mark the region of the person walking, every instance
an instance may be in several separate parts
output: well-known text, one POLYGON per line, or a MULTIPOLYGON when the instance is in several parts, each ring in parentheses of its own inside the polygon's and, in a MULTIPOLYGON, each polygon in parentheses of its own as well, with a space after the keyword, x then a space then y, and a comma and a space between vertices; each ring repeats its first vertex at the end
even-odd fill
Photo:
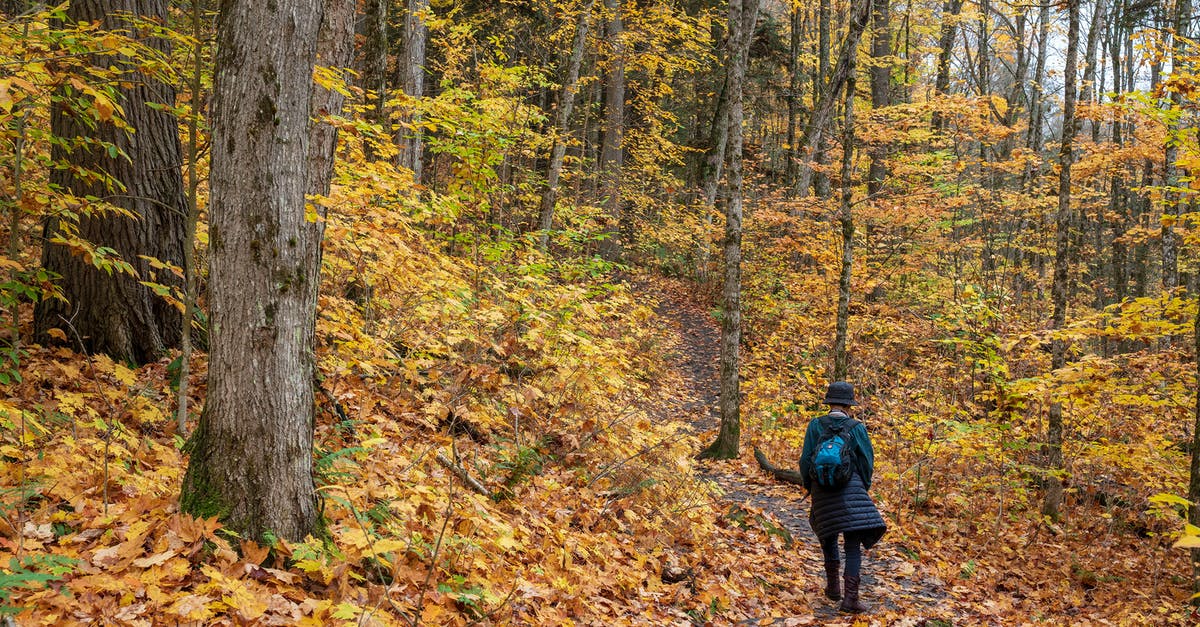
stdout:
POLYGON ((860 600, 860 572, 863 552, 876 544, 886 532, 886 524, 868 493, 872 482, 874 457, 871 440, 863 423, 850 417, 851 408, 857 405, 852 384, 844 381, 830 383, 824 401, 830 407, 829 412, 810 421, 806 431, 800 463, 800 470, 805 489, 811 494, 810 523, 821 544, 826 574, 825 595, 832 600, 841 600, 840 611, 860 614, 869 610, 860 600), (838 545, 839 534, 843 539, 845 560, 843 593, 838 577, 841 566, 838 545), (840 472, 828 463, 830 456, 840 454, 843 461, 840 472), (818 460, 819 449, 825 451, 818 460), (849 449, 842 454, 841 448, 849 449))

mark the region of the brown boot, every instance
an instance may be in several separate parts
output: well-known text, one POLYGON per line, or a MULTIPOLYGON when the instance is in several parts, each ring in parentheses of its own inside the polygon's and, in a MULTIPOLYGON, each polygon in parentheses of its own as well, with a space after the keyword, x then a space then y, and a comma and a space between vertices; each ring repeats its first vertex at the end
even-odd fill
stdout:
POLYGON ((840 562, 836 561, 825 561, 826 582, 825 595, 828 599, 836 601, 842 599, 839 575, 840 575, 840 562))
POLYGON ((856 576, 848 576, 844 577, 845 594, 839 609, 843 612, 852 613, 861 613, 866 612, 870 609, 861 603, 859 599, 860 577, 856 576))

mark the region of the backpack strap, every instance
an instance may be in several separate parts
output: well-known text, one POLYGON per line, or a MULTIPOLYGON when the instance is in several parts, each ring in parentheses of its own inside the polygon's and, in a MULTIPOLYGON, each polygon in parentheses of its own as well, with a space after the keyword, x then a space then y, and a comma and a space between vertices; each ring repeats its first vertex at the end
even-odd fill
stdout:
MULTIPOLYGON (((843 432, 849 434, 860 422, 851 417, 846 416, 839 429, 843 432)), ((820 418, 821 424, 823 431, 828 432, 833 431, 833 420, 825 420, 835 415, 833 414, 827 414, 820 418)))

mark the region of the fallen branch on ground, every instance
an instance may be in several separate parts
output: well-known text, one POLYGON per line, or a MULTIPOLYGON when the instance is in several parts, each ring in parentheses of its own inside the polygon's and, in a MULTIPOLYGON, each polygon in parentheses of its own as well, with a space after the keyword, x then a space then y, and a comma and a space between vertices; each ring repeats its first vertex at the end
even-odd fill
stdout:
POLYGON ((801 473, 798 471, 786 469, 772 465, 763 453, 755 447, 754 456, 760 467, 764 470, 772 474, 777 480, 798 485, 803 485, 804 483, 801 473))

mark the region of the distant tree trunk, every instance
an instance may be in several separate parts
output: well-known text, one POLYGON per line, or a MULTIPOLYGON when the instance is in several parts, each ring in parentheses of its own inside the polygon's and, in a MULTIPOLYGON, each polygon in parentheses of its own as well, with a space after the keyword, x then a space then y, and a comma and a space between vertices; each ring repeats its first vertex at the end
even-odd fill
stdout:
MULTIPOLYGON (((889 0, 873 0, 872 65, 870 69, 870 80, 872 107, 876 110, 892 105, 892 64, 889 60, 891 53, 891 42, 889 0)), ((887 146, 881 142, 875 142, 871 149, 867 186, 869 197, 881 193, 888 171, 885 161, 888 153, 887 146)))
MULTIPOLYGON (((1101 308, 1104 297, 1103 291, 1100 287, 1100 280, 1104 265, 1104 233, 1105 209, 1097 204, 1095 221, 1091 220, 1084 209, 1077 212, 1078 224, 1075 230, 1076 235, 1075 250, 1082 250, 1087 236, 1092 234, 1095 252, 1087 261, 1085 278, 1075 284, 1094 285, 1095 304, 1101 308)), ((1098 103, 1099 90, 1096 85, 1097 69, 1097 53, 1099 46, 1100 32, 1104 29, 1105 0, 1094 0, 1083 60, 1082 88, 1086 90, 1082 95, 1084 101, 1093 105, 1098 103)), ((1098 143, 1100 120, 1090 115, 1092 143, 1098 143)))
MULTIPOLYGON (((948 0, 943 4, 941 31, 939 41, 939 51, 937 59, 937 71, 935 81, 935 93, 940 96, 948 94, 950 85, 950 67, 954 44, 958 29, 958 17, 961 11, 963 0, 948 0)), ((932 116, 932 126, 934 130, 940 131, 944 130, 945 120, 940 111, 935 111, 932 116)))
MULTIPOLYGON (((1163 197, 1163 218, 1160 229, 1162 257, 1162 290, 1169 295, 1179 284, 1178 260, 1180 237, 1174 228, 1174 220, 1180 213, 1179 205, 1181 196, 1176 190, 1181 186, 1179 170, 1177 164, 1180 133, 1183 129, 1182 104, 1183 94, 1178 90, 1172 90, 1167 101, 1167 106, 1181 113, 1169 123, 1164 152, 1165 190, 1163 197)), ((1172 50, 1172 77, 1182 73, 1186 49, 1185 41, 1190 21, 1196 17, 1192 15, 1190 0, 1176 0, 1176 9, 1172 50)))
MULTIPOLYGON (((338 136, 338 128, 322 118, 341 114, 346 98, 337 91, 314 85, 312 89, 311 106, 313 120, 310 127, 307 174, 307 195, 326 196, 330 193, 338 136)), ((357 0, 322 0, 323 13, 318 33, 315 63, 323 67, 346 68, 352 64, 354 53, 354 26, 357 0)), ((311 305, 315 310, 320 274, 320 264, 310 269, 310 274, 315 280, 307 282, 304 286, 310 293, 311 305)), ((317 233, 315 238, 318 244, 323 240, 325 207, 318 202, 316 208, 321 219, 316 222, 317 233)))
MULTIPOLYGON (((198 165, 200 150, 199 126, 202 112, 200 107, 193 107, 187 119, 188 134, 187 161, 187 211, 184 242, 184 307, 182 315, 176 413, 176 433, 181 436, 186 435, 189 416, 190 380, 191 373, 190 364, 193 353, 192 336, 192 326, 197 308, 197 273, 195 267, 195 246, 196 232, 199 219, 199 203, 198 199, 200 180, 198 165)), ((203 9, 201 0, 192 0, 191 5, 192 64, 189 77, 190 101, 196 103, 201 101, 203 86, 205 38, 203 34, 203 9)))
MULTIPOLYGON (((428 30, 421 16, 429 8, 429 0, 407 0, 407 7, 404 25, 404 52, 399 64, 400 82, 404 95, 417 100, 424 96, 426 49, 428 30)), ((423 167, 423 143, 422 134, 417 130, 403 127, 418 122, 420 118, 411 112, 401 116, 401 127, 397 139, 399 149, 398 165, 410 169, 413 173, 414 180, 419 183, 422 179, 423 167)))
POLYGON ((1041 173, 1041 157, 1043 150, 1042 142, 1044 123, 1044 89, 1043 85, 1049 40, 1050 16, 1048 3, 1041 5, 1039 12, 1038 50, 1033 79, 1033 93, 1030 105, 1030 121, 1027 146, 1034 154, 1033 163, 1025 168, 1022 178, 1022 187, 1027 188, 1041 173))
MULTIPOLYGON (((1200 491, 1200 386, 1197 385, 1191 448, 1190 477, 1188 492, 1188 499, 1191 504, 1188 514, 1188 520, 1193 525, 1200 526, 1200 491)), ((1197 357, 1196 362, 1196 380, 1200 382, 1200 298, 1198 298, 1197 314, 1194 321, 1194 353, 1197 357)), ((1200 593, 1200 548, 1191 549, 1193 585, 1193 593, 1200 593)), ((1193 595, 1192 604, 1200 604, 1200 596, 1193 595)))
POLYGON ((717 439, 700 454, 701 458, 727 459, 737 457, 740 443, 740 409, 739 352, 741 333, 741 311, 740 307, 743 186, 742 163, 743 141, 743 87, 749 59, 749 50, 757 16, 759 0, 729 0, 729 53, 727 90, 729 99, 728 132, 728 179, 729 199, 727 205, 724 249, 725 261, 724 305, 721 334, 720 363, 720 427, 717 439))
POLYGON ((602 243, 601 252, 606 259, 613 260, 621 258, 620 224, 622 217, 622 200, 620 192, 620 180, 622 171, 624 151, 625 101, 625 57, 624 28, 621 13, 621 0, 603 0, 608 14, 608 21, 605 36, 610 53, 608 69, 605 79, 604 105, 605 119, 599 166, 604 203, 608 213, 608 238, 602 243))
POLYGON ((843 132, 843 154, 841 168, 841 202, 839 217, 842 239, 842 252, 834 350, 835 359, 832 380, 839 381, 847 379, 848 367, 847 341, 852 272, 854 227, 852 211, 853 184, 854 104, 856 88, 855 55, 851 55, 846 90, 844 131, 843 132))
MULTIPOLYGON (((367 102, 371 105, 367 115, 368 119, 378 124, 386 124, 388 40, 387 32, 389 0, 365 0, 365 10, 363 30, 365 37, 363 48, 362 84, 367 93, 367 102)), ((376 155, 368 148, 367 157, 373 160, 376 155)))
POLYGON ((312 183, 308 175, 312 76, 322 12, 321 0, 224 0, 218 23, 214 89, 210 219, 210 296, 212 335, 207 404, 187 448, 192 456, 182 485, 181 510, 195 516, 219 516, 232 531, 260 541, 267 532, 289 540, 299 540, 316 530, 318 513, 312 471, 315 291, 319 278, 321 223, 305 219, 305 193, 312 183))
POLYGON ((712 217, 715 210, 721 179, 723 175, 728 143, 729 115, 728 62, 726 65, 726 76, 716 102, 716 107, 710 131, 710 148, 705 158, 702 176, 703 205, 705 232, 700 244, 698 277, 702 280, 706 280, 710 256, 710 242, 707 234, 712 222, 712 217))
MULTIPOLYGON (((1051 329, 1058 330, 1065 327, 1066 320, 1070 262, 1068 251, 1072 218, 1070 200, 1073 157, 1073 143, 1079 125, 1076 113, 1077 67, 1079 40, 1079 21, 1080 0, 1068 0, 1069 23, 1064 78, 1063 130, 1060 151, 1060 166, 1056 228, 1056 249, 1052 290, 1052 309, 1051 329)), ((1055 398, 1050 405, 1047 435, 1047 467, 1052 473, 1063 469, 1063 435, 1062 402, 1055 398)), ((1058 475, 1051 475, 1048 479, 1041 513, 1053 520, 1058 520, 1063 494, 1063 481, 1058 475)), ((1066 341, 1055 337, 1052 341, 1052 368, 1057 371, 1067 364, 1066 341)))
POLYGON ((790 9, 789 84, 787 96, 787 141, 785 177, 789 195, 794 195, 799 165, 799 151, 797 133, 798 119, 801 102, 801 77, 800 62, 801 42, 803 34, 803 12, 800 4, 794 2, 790 9))
POLYGON ((544 251, 548 249, 550 231, 552 227, 554 211, 558 196, 558 186, 567 146, 567 137, 570 131, 570 122, 574 107, 579 78, 591 15, 596 0, 586 0, 581 8, 577 18, 576 27, 571 53, 560 93, 555 125, 556 131, 552 147, 547 175, 547 186, 542 198, 539 219, 539 247, 544 251))
MULTIPOLYGON (((818 20, 819 47, 818 58, 818 87, 814 90, 814 94, 823 93, 831 79, 830 73, 831 45, 831 0, 820 0, 818 20)), ((830 188, 828 177, 823 170, 812 170, 809 165, 813 194, 822 199, 829 198, 830 188)), ((817 140, 813 147, 812 161, 818 166, 828 165, 828 139, 822 134, 816 138, 817 140)), ((838 91, 834 90, 834 100, 836 101, 838 91)), ((807 188, 800 193, 807 196, 807 188)), ((814 98, 814 108, 816 103, 814 98)))
MULTIPOLYGON (((1098 51, 1100 38, 1100 34, 1104 29, 1104 24, 1106 9, 1106 0, 1094 0, 1093 12, 1088 32, 1084 62, 1083 84, 1087 91, 1085 97, 1086 102, 1094 104, 1098 103, 1100 90, 1097 84, 1098 51)), ((1097 141, 1100 121, 1093 118, 1090 122, 1093 132, 1093 141, 1097 141)))
POLYGON ((857 48, 869 19, 872 4, 871 0, 854 0, 846 39, 839 55, 838 61, 830 76, 828 83, 824 85, 816 102, 801 144, 802 165, 796 189, 801 196, 806 195, 815 174, 811 163, 824 134, 832 121, 838 95, 848 79, 853 55, 857 53, 857 48))
MULTIPOLYGON (((137 276, 97 269, 90 260, 51 240, 63 234, 63 224, 56 218, 49 219, 44 226, 42 266, 62 276, 60 287, 69 302, 50 299, 38 303, 35 310, 35 342, 52 343, 51 329, 63 329, 73 345, 78 332, 85 351, 106 353, 116 360, 144 364, 179 345, 182 320, 179 309, 139 282, 148 281, 183 290, 182 280, 172 272, 155 271, 145 256, 181 267, 186 263, 184 253, 187 211, 181 170, 182 154, 177 119, 170 113, 149 107, 150 103, 174 106, 175 88, 136 72, 128 60, 118 56, 95 59, 98 64, 129 69, 118 91, 126 122, 134 129, 133 134, 104 121, 91 126, 73 115, 67 107, 52 107, 51 123, 54 136, 68 139, 83 137, 113 144, 128 155, 114 158, 96 145, 69 149, 56 142, 51 150, 54 161, 69 161, 74 168, 53 168, 49 181, 80 197, 93 195, 129 211, 134 217, 83 213, 78 220, 78 236, 96 246, 110 247, 135 269, 137 276), (77 174, 78 170, 102 171, 113 178, 121 188, 113 189, 77 174)), ((66 11, 71 21, 100 21, 105 29, 133 34, 137 31, 118 12, 133 14, 165 24, 168 4, 165 0, 74 0, 66 11)), ((147 35, 144 44, 166 53, 168 41, 147 35)))
MULTIPOLYGON (((1110 188, 1110 211, 1115 218, 1111 221, 1111 277, 1110 281, 1112 296, 1111 302, 1122 302, 1126 296, 1128 285, 1128 249, 1122 238, 1128 228, 1128 196, 1126 188, 1124 168, 1118 168, 1114 172, 1110 188)), ((1109 44, 1109 55, 1111 59, 1113 92, 1118 94, 1124 90, 1121 50, 1124 30, 1122 26, 1125 14, 1125 0, 1121 0, 1120 4, 1114 6, 1113 18, 1110 24, 1109 44)), ((1112 129, 1112 143, 1119 147, 1124 147, 1123 122, 1119 115, 1113 119, 1112 129)))

